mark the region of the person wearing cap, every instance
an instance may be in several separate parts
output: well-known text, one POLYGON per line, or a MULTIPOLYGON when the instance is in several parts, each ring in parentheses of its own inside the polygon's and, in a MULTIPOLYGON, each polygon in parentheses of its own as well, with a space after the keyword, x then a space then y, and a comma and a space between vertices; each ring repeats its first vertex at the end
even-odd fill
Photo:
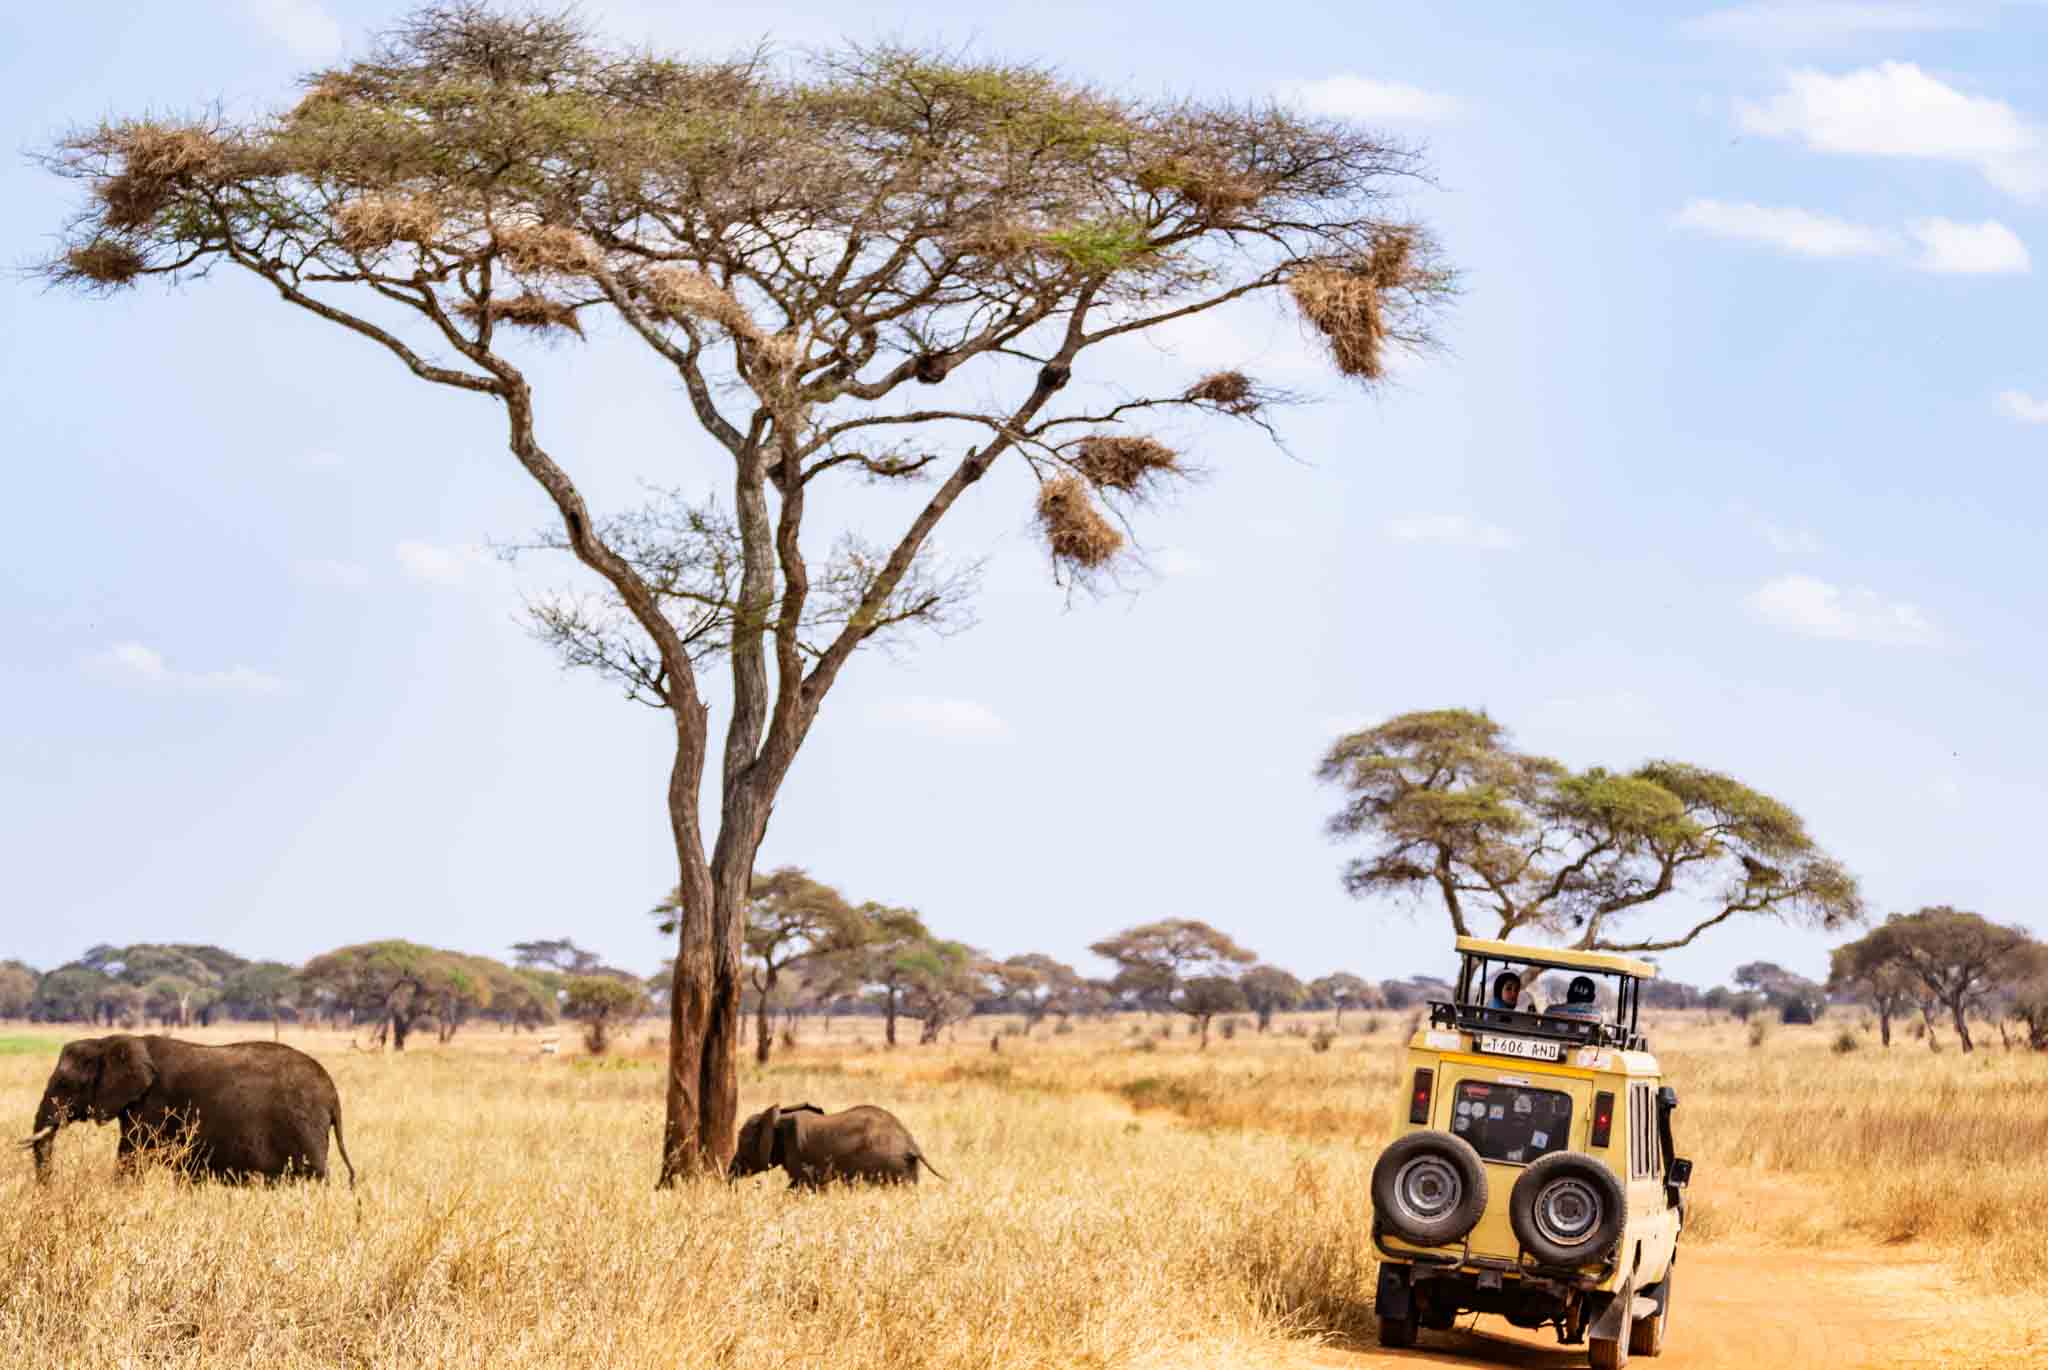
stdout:
POLYGON ((1580 975, 1573 978, 1569 984, 1565 1002, 1552 1005, 1546 1009, 1547 1014, 1579 1018, 1599 1018, 1600 1012, 1597 1002, 1597 990, 1592 977, 1580 975))

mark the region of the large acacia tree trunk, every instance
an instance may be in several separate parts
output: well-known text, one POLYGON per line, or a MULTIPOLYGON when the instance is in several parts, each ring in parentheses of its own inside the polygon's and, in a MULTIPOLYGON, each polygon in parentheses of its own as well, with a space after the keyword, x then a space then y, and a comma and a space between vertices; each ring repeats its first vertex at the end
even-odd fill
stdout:
POLYGON ((1971 1053, 1975 1048, 1966 1023, 1966 1000, 1960 996, 1950 1002, 1953 1021, 1961 1044, 1961 1049, 1966 1053, 1971 1053))
POLYGON ((756 1059, 758 1064, 765 1065, 770 1061, 772 1045, 770 998, 777 982, 777 971, 772 963, 767 966, 764 978, 757 983, 758 999, 756 1009, 756 1059))

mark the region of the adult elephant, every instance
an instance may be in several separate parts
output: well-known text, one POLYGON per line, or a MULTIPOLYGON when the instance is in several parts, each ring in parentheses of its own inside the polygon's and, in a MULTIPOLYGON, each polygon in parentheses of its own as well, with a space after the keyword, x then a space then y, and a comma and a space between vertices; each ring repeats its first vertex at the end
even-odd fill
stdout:
POLYGON ((122 1035, 72 1041, 64 1047, 37 1109, 33 1134, 22 1143, 33 1151, 38 1178, 45 1178, 56 1133, 67 1121, 119 1122, 118 1155, 125 1169, 146 1148, 184 1145, 187 1168, 222 1180, 298 1177, 327 1178, 330 1128, 353 1187, 355 1174, 344 1144, 338 1090, 320 1063, 292 1047, 269 1041, 210 1046, 166 1037, 122 1035))
POLYGON ((944 1179, 930 1164, 905 1126, 890 1111, 866 1104, 830 1114, 809 1103, 786 1107, 771 1107, 750 1117, 742 1126, 728 1177, 735 1179, 781 1166, 790 1177, 791 1187, 816 1187, 835 1180, 916 1184, 919 1165, 944 1179))

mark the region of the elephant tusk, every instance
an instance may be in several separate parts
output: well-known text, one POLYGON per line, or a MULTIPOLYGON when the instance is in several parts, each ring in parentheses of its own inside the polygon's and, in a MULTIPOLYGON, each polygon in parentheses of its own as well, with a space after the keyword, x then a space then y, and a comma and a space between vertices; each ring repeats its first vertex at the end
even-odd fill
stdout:
POLYGON ((54 1136, 58 1129, 53 1125, 45 1127, 18 1144, 23 1147, 34 1147, 54 1136))

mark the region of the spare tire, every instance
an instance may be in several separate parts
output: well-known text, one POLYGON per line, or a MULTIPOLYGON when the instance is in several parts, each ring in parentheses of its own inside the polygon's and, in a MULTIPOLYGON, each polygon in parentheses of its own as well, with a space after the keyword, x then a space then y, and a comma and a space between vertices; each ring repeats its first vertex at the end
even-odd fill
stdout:
POLYGON ((1525 1250, 1543 1265, 1581 1266, 1602 1260, 1621 1235, 1627 1220, 1626 1195, 1620 1182, 1603 1162, 1583 1153, 1560 1151, 1542 1157, 1527 1167, 1510 1192, 1509 1213, 1512 1229, 1525 1250))
POLYGON ((1463 1139, 1439 1130, 1413 1132, 1396 1140, 1381 1153, 1373 1172, 1371 1190, 1376 1213, 1386 1232, 1417 1246, 1436 1246, 1462 1239, 1477 1223, 1488 1205, 1487 1177, 1477 1151, 1463 1139))

